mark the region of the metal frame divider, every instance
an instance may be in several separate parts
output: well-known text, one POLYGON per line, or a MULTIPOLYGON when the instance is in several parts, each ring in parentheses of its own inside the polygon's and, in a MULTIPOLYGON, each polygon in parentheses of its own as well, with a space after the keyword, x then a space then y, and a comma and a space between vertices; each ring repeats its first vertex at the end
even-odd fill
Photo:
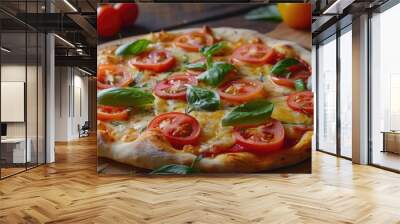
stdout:
MULTIPOLYGON (((26 23, 25 24, 25 76, 24 95, 24 113, 25 133, 25 170, 29 169, 28 168, 27 163, 28 159, 27 150, 28 145, 27 136, 28 132, 27 109, 27 91, 28 71, 28 27, 26 23)), ((27 0, 25 2, 25 21, 27 21, 27 0)))
POLYGON ((372 102, 371 104, 372 98, 371 92, 372 88, 371 81, 372 77, 371 76, 372 68, 371 63, 372 43, 371 38, 372 40, 371 25, 372 13, 370 10, 368 13, 367 28, 368 26, 367 34, 368 32, 367 39, 368 50, 367 57, 367 61, 368 67, 367 72, 368 94, 367 98, 368 98, 367 102, 368 112, 367 118, 368 120, 367 129, 368 135, 367 139, 368 143, 368 153, 367 158, 368 156, 367 163, 372 166, 372 158, 373 154, 372 143, 372 130, 371 132, 372 126, 372 102))
MULTIPOLYGON (((36 61, 36 103, 39 105, 39 34, 40 33, 36 32, 36 56, 37 54, 36 61)), ((37 105, 36 110, 36 153, 36 168, 39 164, 39 106, 38 107, 37 105)), ((36 11, 39 12, 39 1, 37 0, 36 3, 36 11)))
MULTIPOLYGON (((1 88, 2 72, 2 62, 1 64, 2 58, 2 53, 0 49, 0 113, 1 111, 1 88)), ((2 178, 2 169, 1 164, 2 164, 1 160, 2 156, 1 158, 2 147, 0 143, 0 181, 2 178)), ((2 47, 2 31, 1 33, 2 27, 2 23, 0 23, 0 47, 2 47)), ((0 125, 2 124, 1 119, 1 112, 0 115, 0 125)))
POLYGON ((318 104, 319 94, 318 96, 319 90, 319 83, 318 79, 319 75, 319 53, 319 44, 316 44, 315 47, 315 68, 315 83, 316 87, 315 88, 315 118, 316 118, 314 122, 315 124, 315 144, 316 150, 320 151, 319 150, 319 140, 318 142, 319 136, 319 119, 318 104))
POLYGON ((341 113, 340 115, 341 110, 340 105, 341 101, 340 88, 341 73, 340 56, 340 43, 341 31, 339 27, 337 22, 336 33, 336 153, 340 158, 341 154, 341 113))

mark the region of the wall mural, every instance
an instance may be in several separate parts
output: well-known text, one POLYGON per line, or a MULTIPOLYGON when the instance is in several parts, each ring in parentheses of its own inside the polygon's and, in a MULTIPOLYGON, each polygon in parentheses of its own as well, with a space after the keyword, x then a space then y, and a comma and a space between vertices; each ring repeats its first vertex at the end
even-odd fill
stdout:
POLYGON ((99 38, 98 53, 97 90, 98 170, 99 174, 113 174, 194 175, 208 173, 311 173, 311 145, 313 133, 313 97, 311 81, 311 5, 297 3, 272 5, 264 4, 147 4, 123 3, 99 5, 97 22, 99 38))

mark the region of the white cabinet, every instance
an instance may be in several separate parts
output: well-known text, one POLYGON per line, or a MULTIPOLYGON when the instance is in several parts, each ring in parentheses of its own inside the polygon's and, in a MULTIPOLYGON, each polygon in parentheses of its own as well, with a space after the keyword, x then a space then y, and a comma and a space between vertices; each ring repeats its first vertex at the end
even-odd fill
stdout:
POLYGON ((25 143, 25 138, 8 138, 6 139, 2 139, 1 142, 2 152, 9 152, 5 155, 2 155, 3 159, 4 159, 9 163, 20 163, 31 162, 32 158, 32 149, 31 151, 32 146, 32 142, 30 138, 29 137, 25 143), (26 152, 25 149, 25 144, 27 143, 26 152))

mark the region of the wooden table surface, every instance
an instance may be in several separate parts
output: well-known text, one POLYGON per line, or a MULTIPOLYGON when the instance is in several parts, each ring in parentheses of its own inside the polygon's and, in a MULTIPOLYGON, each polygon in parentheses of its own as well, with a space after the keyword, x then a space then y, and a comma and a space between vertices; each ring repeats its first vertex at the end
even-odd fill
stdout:
POLYGON ((216 4, 206 3, 139 3, 139 18, 134 26, 123 29, 120 34, 112 38, 105 39, 99 38, 99 44, 119 38, 155 32, 162 30, 169 30, 193 27, 199 27, 206 25, 213 27, 218 27, 227 26, 237 28, 245 28, 255 30, 267 34, 272 37, 278 39, 284 39, 296 42, 309 49, 311 48, 311 32, 300 31, 289 28, 284 23, 261 20, 246 20, 244 17, 247 12, 255 8, 265 5, 265 4, 248 3, 244 4, 232 3, 220 3, 216 4))

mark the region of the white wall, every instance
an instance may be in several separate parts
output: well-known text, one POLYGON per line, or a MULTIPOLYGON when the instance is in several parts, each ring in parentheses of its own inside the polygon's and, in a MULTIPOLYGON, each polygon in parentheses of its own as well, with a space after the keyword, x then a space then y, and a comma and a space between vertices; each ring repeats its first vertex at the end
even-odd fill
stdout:
POLYGON ((55 70, 55 109, 55 141, 68 141, 68 115, 69 117, 68 111, 69 103, 68 105, 69 95, 68 97, 69 89, 69 78, 68 73, 69 69, 66 67, 56 67, 55 70))
POLYGON ((357 18, 353 19, 352 26, 352 104, 352 162, 360 164, 368 164, 368 65, 368 40, 367 36, 368 30, 368 15, 364 14, 357 18))
MULTIPOLYGON (((25 65, 11 64, 1 65, 1 81, 11 81, 26 82, 25 77, 26 73, 25 69, 25 65)), ((25 122, 7 122, 7 137, 25 137, 25 122)), ((27 106, 36 107, 36 88, 27 88, 27 106), (32 101, 35 104, 31 104, 32 101)), ((36 123, 36 113, 28 113, 27 116, 28 122, 35 121, 35 125, 36 123)), ((32 66, 27 66, 28 75, 34 73, 36 76, 36 67, 32 66)), ((33 85, 36 86, 36 80, 31 80, 30 78, 29 82, 29 86, 33 85)), ((32 127, 33 125, 28 124, 28 127, 32 127)), ((7 108, 0 108, 3 110, 7 110, 7 108)), ((36 125, 35 127, 36 130, 36 125)))
POLYGON ((83 125, 88 119, 88 78, 84 76, 84 74, 75 68, 67 67, 56 67, 55 98, 55 141, 70 141, 78 138, 78 125, 83 125))
MULTIPOLYGON (((46 163, 50 163, 55 162, 55 39, 54 34, 50 33, 46 35, 46 60, 45 58, 46 64, 46 75, 45 79, 46 85, 46 128, 46 163)), ((54 5, 50 1, 46 1, 46 8, 48 8, 50 12, 54 12, 54 5)))
MULTIPOLYGON (((39 158, 39 163, 44 163, 44 146, 45 148, 44 136, 45 132, 44 127, 45 123, 44 118, 44 83, 43 81, 44 75, 41 67, 32 66, 28 65, 26 68, 24 64, 3 64, 1 67, 1 81, 20 82, 26 83, 26 105, 22 109, 24 114, 26 109, 27 120, 23 122, 7 122, 7 138, 25 138, 25 134, 29 140, 30 146, 32 153, 33 162, 37 162, 35 158, 39 158), (36 153, 40 153, 38 157, 36 153)), ((3 112, 11 108, 1 108, 3 112)), ((12 111, 7 111, 8 113, 12 113, 12 111)))

